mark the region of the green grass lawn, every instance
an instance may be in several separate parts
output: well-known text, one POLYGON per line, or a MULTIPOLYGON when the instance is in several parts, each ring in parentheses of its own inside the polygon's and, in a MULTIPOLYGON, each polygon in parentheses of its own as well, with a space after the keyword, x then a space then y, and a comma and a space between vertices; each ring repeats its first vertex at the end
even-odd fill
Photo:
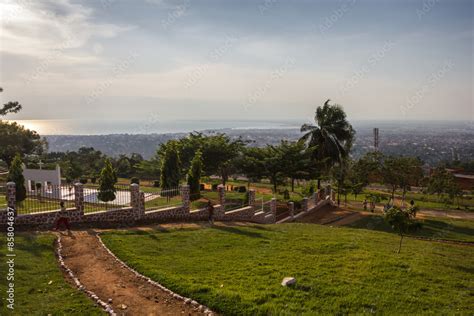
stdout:
POLYGON ((53 240, 56 238, 50 234, 26 234, 16 235, 15 258, 15 309, 12 311, 6 307, 7 303, 5 300, 7 284, 6 275, 7 271, 6 260, 6 240, 4 232, 0 238, 1 242, 0 255, 2 259, 0 266, 1 279, 0 284, 0 315, 106 315, 100 309, 96 307, 90 299, 65 281, 54 254, 53 240))
MULTIPOLYGON (((442 218, 427 218, 417 220, 423 224, 422 229, 410 235, 424 237, 434 239, 448 240, 467 241, 474 242, 474 221, 442 218)), ((350 227, 367 229, 388 232, 393 232, 392 228, 385 222, 382 216, 378 215, 373 215, 371 216, 367 216, 347 226, 350 227)))
POLYGON ((142 231, 106 232, 102 239, 113 252, 135 269, 183 295, 193 298, 226 315, 263 315, 274 314, 295 315, 363 313, 394 314, 432 313, 437 314, 471 314, 474 310, 473 292, 474 286, 474 259, 472 246, 446 244, 410 239, 406 239, 400 255, 396 254, 399 238, 395 235, 382 232, 345 228, 334 228, 310 224, 283 224, 275 225, 244 227, 223 227, 146 232, 142 231), (294 276, 298 281, 297 286, 288 288, 279 284, 285 276, 294 276))

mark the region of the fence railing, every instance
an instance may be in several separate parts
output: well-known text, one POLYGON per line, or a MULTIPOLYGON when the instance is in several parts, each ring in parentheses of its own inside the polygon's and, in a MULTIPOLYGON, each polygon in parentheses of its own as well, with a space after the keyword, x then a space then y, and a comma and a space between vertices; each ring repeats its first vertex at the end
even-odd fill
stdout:
POLYGON ((130 206, 131 204, 131 198, 130 185, 116 184, 112 190, 100 190, 99 186, 95 187, 83 187, 84 201, 84 213, 99 211, 117 209, 130 206))
POLYGON ((26 188, 26 196, 24 200, 16 202, 16 209, 18 215, 42 212, 59 210, 61 208, 60 203, 63 202, 66 208, 74 208, 74 186, 63 186, 49 185, 45 186, 32 188, 26 188))
POLYGON ((169 207, 182 205, 182 199, 181 192, 179 187, 175 187, 167 189, 161 190, 154 192, 148 192, 144 193, 145 195, 145 211, 149 211, 156 210, 169 207))

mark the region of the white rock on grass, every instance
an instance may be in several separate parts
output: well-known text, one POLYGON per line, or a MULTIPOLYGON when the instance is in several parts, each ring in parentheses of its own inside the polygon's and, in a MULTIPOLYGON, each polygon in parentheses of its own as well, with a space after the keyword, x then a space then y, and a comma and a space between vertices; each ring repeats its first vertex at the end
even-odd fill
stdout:
POLYGON ((296 279, 293 277, 285 277, 281 283, 282 286, 290 286, 296 284, 296 279))

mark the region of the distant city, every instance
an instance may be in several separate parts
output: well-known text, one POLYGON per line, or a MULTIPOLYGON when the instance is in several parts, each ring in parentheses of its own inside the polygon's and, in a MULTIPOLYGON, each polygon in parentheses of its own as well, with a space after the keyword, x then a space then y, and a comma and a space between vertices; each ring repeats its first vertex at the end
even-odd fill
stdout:
MULTIPOLYGON (((379 150, 385 154, 394 155, 407 155, 420 157, 427 165, 435 165, 443 161, 469 161, 474 160, 474 125, 467 122, 371 122, 355 122, 354 127, 357 133, 352 152, 352 157, 357 158, 369 151, 374 150, 374 135, 373 130, 376 126, 379 130, 379 150)), ((46 136, 50 152, 58 151, 62 152, 76 150, 81 147, 93 147, 108 155, 117 156, 124 154, 139 153, 146 159, 152 158, 160 144, 170 139, 183 137, 187 133, 181 132, 179 133, 147 134, 76 135, 54 135, 46 136)), ((282 139, 291 140, 297 140, 301 135, 299 129, 293 127, 283 128, 255 129, 251 128, 228 128, 209 130, 211 129, 202 130, 203 133, 225 133, 234 138, 240 137, 249 142, 251 146, 263 146, 267 144, 278 144, 282 139)))

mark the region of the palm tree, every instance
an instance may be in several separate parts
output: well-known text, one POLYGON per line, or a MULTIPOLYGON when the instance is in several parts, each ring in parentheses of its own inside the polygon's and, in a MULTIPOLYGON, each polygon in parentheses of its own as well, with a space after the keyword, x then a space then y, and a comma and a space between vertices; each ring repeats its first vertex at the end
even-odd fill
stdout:
MULTIPOLYGON (((317 161, 323 163, 326 171, 336 164, 342 165, 344 161, 348 156, 351 148, 355 133, 351 124, 347 121, 345 112, 340 105, 329 105, 329 98, 323 106, 317 108, 315 118, 316 125, 308 124, 304 124, 301 128, 301 132, 305 133, 301 138, 308 146, 318 148, 314 151, 313 158, 317 161)), ((318 179, 318 188, 320 188, 320 179, 318 179)))

